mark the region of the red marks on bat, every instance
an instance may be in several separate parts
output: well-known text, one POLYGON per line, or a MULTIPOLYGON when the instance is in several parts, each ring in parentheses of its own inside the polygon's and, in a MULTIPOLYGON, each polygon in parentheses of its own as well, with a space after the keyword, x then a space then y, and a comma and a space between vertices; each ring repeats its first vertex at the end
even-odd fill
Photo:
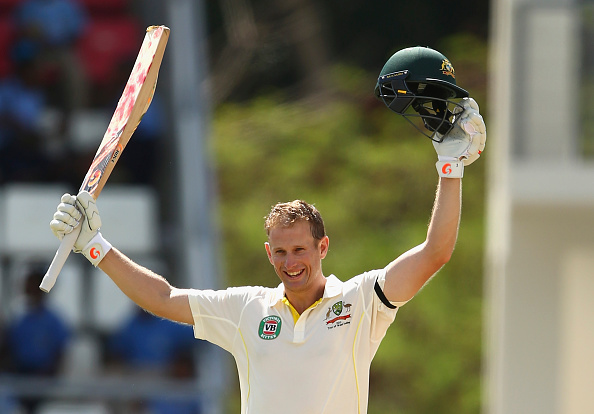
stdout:
POLYGON ((80 190, 87 190, 92 194, 99 188, 101 181, 105 179, 105 172, 108 164, 117 162, 124 146, 138 124, 135 118, 141 118, 146 111, 154 93, 154 85, 146 104, 141 103, 134 120, 135 125, 127 126, 133 111, 137 105, 137 100, 147 77, 164 31, 163 27, 149 29, 129 78, 95 157, 80 190), (127 131, 123 146, 120 142, 120 138, 126 129, 127 131))
POLYGON ((154 30, 153 35, 154 38, 160 38, 162 34, 164 28, 159 26, 154 30))
POLYGON ((147 32, 150 32, 152 29, 152 37, 149 42, 149 48, 151 47, 153 43, 153 39, 159 39, 161 36, 164 30, 162 26, 156 26, 158 27, 152 26, 147 29, 147 32))
POLYGON ((148 73, 148 69, 147 71, 139 73, 137 78, 136 81, 137 84, 142 84, 144 83, 148 73))
POLYGON ((122 95, 110 124, 110 129, 119 129, 124 121, 125 123, 130 115, 135 104, 139 92, 146 79, 151 65, 150 64, 146 67, 142 65, 143 61, 139 61, 135 66, 134 70, 131 75, 122 95))

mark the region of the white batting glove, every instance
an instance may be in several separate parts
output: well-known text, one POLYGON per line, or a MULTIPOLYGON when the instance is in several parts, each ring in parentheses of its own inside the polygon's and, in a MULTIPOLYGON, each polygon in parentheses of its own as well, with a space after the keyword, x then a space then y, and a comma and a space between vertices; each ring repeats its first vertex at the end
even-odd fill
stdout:
POLYGON ((50 228, 56 237, 61 241, 65 235, 73 231, 74 229, 79 223, 83 215, 77 210, 75 205, 76 201, 75 197, 67 193, 62 196, 56 212, 54 213, 53 218, 50 223, 50 228))
POLYGON ((79 193, 76 197, 69 194, 64 194, 51 222, 50 227, 53 233, 61 240, 64 236, 72 231, 77 225, 81 225, 81 230, 72 250, 77 253, 82 253, 94 266, 98 265, 105 255, 112 247, 111 243, 104 239, 99 230, 101 226, 101 219, 94 199, 88 192, 84 191, 79 193))
MULTIPOLYGON (((482 117, 479 112, 479 107, 475 100, 471 98, 464 98, 461 104, 463 109, 458 107, 454 126, 450 132, 444 137, 442 142, 434 142, 434 146, 438 156, 438 161, 436 165, 438 173, 441 177, 461 178, 463 175, 464 166, 469 165, 478 159, 485 147, 486 135, 486 128, 482 117)), ((443 138, 440 134, 436 133, 437 138, 443 138)))

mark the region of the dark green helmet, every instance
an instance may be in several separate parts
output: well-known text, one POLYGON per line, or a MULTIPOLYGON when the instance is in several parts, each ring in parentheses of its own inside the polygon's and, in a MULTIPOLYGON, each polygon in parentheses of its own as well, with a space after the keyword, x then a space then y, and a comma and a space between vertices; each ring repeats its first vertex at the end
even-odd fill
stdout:
POLYGON ((442 53, 427 47, 418 46, 403 49, 392 55, 381 70, 375 89, 376 96, 383 101, 388 108, 401 115, 411 122, 409 117, 421 117, 424 125, 432 134, 423 134, 434 140, 442 140, 435 135, 436 131, 443 136, 451 130, 455 121, 454 113, 447 107, 453 105, 460 105, 450 99, 469 97, 468 92, 456 85, 455 70, 450 61, 442 53), (406 113, 411 106, 416 113, 406 113))

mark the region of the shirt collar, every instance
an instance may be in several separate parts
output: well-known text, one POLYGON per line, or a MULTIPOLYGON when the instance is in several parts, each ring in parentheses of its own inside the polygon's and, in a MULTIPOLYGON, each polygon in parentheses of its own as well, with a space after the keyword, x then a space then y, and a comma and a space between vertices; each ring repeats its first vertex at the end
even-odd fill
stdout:
MULTIPOLYGON (((324 288, 323 298, 330 298, 338 296, 342 293, 342 288, 343 282, 338 279, 335 275, 331 274, 326 279, 325 290, 324 288)), ((281 282, 272 292, 270 298, 270 306, 272 307, 279 303, 285 295, 284 285, 281 282)))

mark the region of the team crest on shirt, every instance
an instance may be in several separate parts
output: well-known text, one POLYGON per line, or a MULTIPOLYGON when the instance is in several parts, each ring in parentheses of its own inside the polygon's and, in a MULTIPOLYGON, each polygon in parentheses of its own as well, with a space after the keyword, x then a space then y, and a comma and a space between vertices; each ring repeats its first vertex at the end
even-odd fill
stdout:
POLYGON ((260 323, 258 333, 260 338, 266 340, 271 340, 276 338, 279 336, 281 329, 281 321, 280 317, 274 315, 270 315, 263 318, 260 323))
POLYGON ((328 329, 331 329, 348 324, 350 324, 351 315, 350 310, 352 304, 348 303, 343 303, 343 300, 335 303, 330 307, 329 307, 324 320, 328 329))

